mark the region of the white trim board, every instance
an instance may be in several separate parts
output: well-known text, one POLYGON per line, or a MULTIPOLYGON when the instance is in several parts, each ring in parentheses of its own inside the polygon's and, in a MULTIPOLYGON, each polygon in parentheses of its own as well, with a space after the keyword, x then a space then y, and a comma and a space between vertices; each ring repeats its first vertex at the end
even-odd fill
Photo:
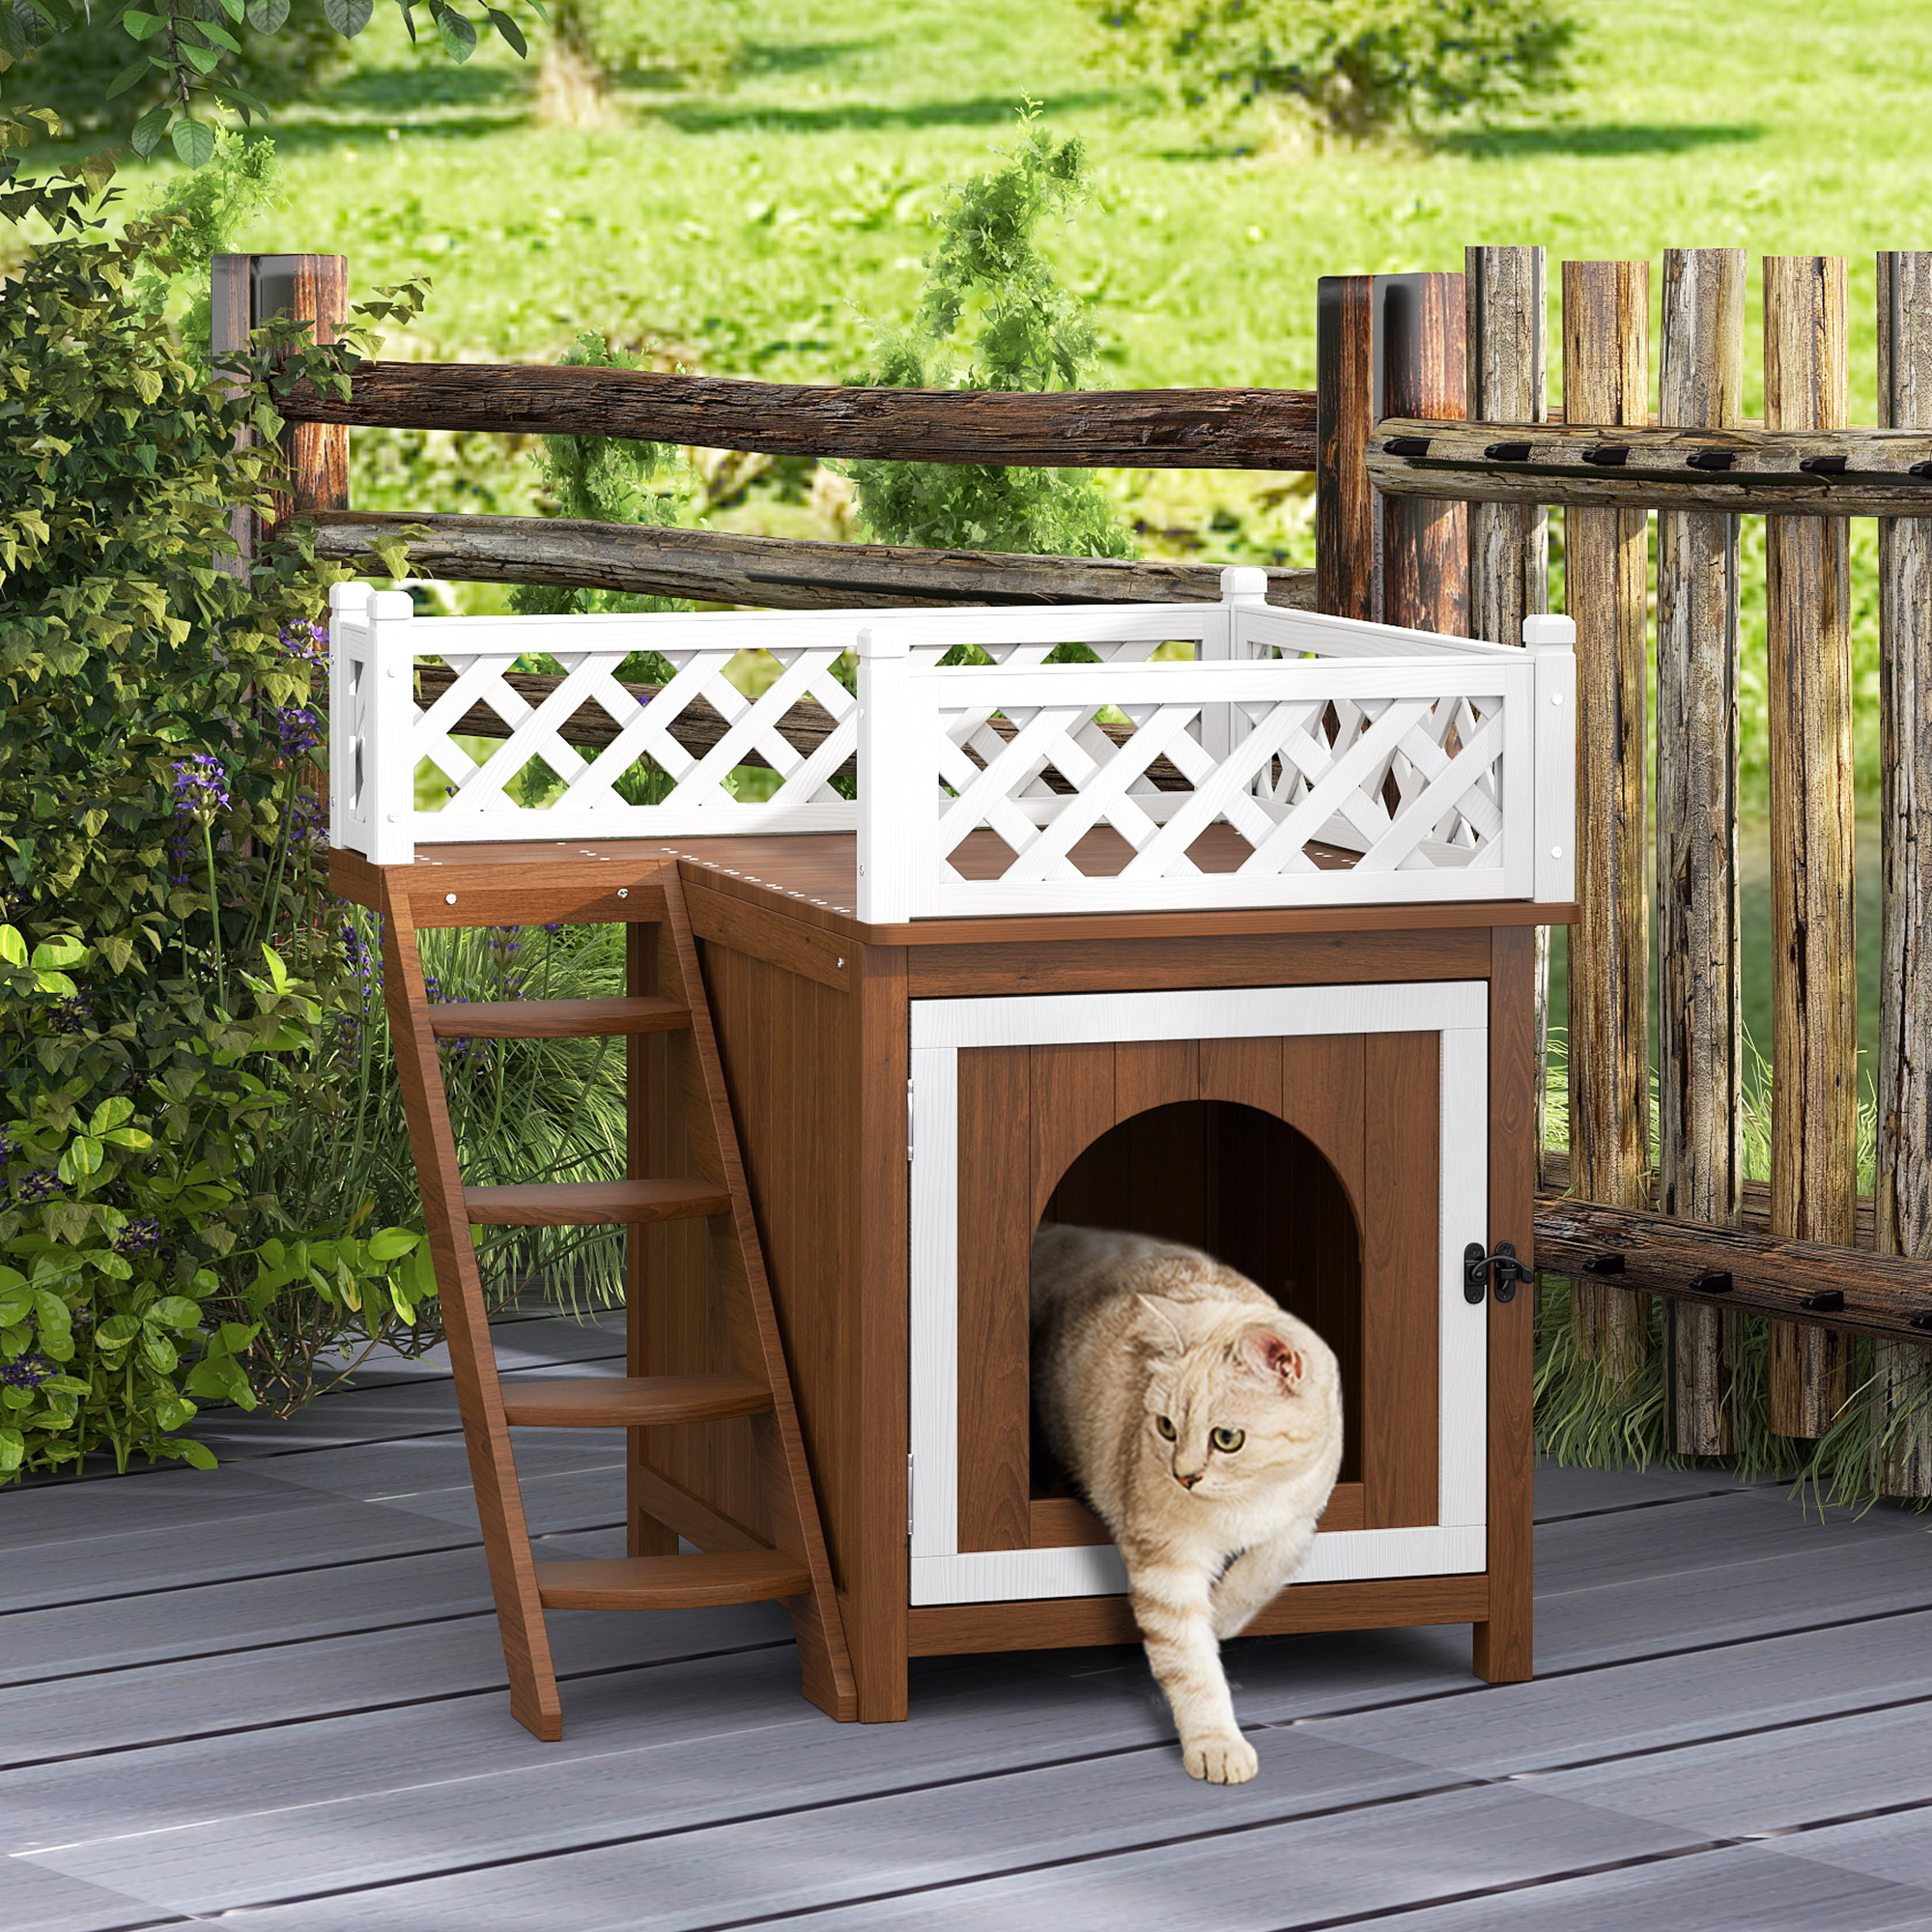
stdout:
POLYGON ((1348 1033, 1437 1032, 1457 1028, 1488 1028, 1487 981, 1435 981, 917 1000, 911 1002, 911 1044, 914 1050, 999 1045, 1096 1043, 1174 1039, 1294 1037, 1348 1033))
MULTIPOLYGON (((953 1604, 1126 1594, 1124 1566, 1114 1545, 1098 1545, 1051 1549, 916 1556, 912 1557, 910 1604, 915 1607, 953 1604)), ((1302 1583, 1481 1573, 1486 1565, 1486 1530, 1478 1526, 1424 1527, 1317 1533, 1306 1563, 1293 1580, 1302 1583)))
POLYGON ((909 1348, 912 1471, 911 1601, 915 1605, 1120 1594, 1125 1587, 1118 1552, 1111 1547, 962 1553, 957 1550, 957 1393, 958 1050, 980 1046, 1431 1031, 1438 1036, 1438 1520, 1435 1526, 1319 1533, 1300 1581, 1478 1573, 1486 1566, 1488 1302, 1471 1306, 1463 1295, 1462 1247, 1488 1235, 1488 984, 1483 981, 1417 982, 913 1001, 911 1014, 912 1129, 909 1348))

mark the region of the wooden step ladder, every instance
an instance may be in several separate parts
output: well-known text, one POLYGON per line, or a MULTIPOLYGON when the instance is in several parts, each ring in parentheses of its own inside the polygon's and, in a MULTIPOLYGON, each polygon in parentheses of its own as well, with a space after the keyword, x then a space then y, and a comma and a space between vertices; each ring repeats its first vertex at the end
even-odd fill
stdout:
MULTIPOLYGON (((384 887, 385 997, 516 1719, 541 1740, 560 1739, 563 1719, 543 1613, 546 1608, 660 1609, 783 1600, 793 1617, 806 1697, 841 1721, 858 1712, 835 1590, 696 954, 674 867, 628 890, 629 998, 431 1004, 426 993, 412 902, 429 885, 407 873, 384 887), (630 1177, 616 1181, 464 1186, 437 1052, 439 1040, 626 1037, 628 1045, 630 1177), (625 1377, 499 1380, 470 1230, 473 1225, 575 1226, 598 1224, 629 1229, 628 1372, 625 1377), (510 1435, 517 1427, 627 1430, 627 1557, 538 1562, 531 1553, 510 1435), (704 1336, 667 1336, 650 1290, 671 1268, 704 1268, 712 1320, 704 1336), (721 1509, 673 1473, 717 1463, 740 1470, 737 1509, 721 1509), (680 1356, 704 1362, 698 1373, 644 1373, 655 1362, 680 1356), (743 1438, 692 1446, 693 1433, 709 1428, 743 1438), (677 1553, 680 1535, 703 1553, 677 1553)), ((453 923, 440 895, 425 923, 453 923)), ((533 923, 558 916, 543 908, 509 923, 533 923)), ((473 923, 504 923, 501 901, 473 923)))

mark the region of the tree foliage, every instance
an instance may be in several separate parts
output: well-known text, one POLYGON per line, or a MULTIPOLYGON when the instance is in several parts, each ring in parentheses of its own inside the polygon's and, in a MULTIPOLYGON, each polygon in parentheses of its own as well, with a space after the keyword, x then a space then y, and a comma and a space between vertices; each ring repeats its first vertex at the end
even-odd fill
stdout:
POLYGON ((1354 139, 1515 104, 1533 91, 1557 91, 1573 86, 1571 60, 1579 26, 1562 0, 1103 0, 1097 11, 1123 64, 1139 76, 1153 76, 1188 107, 1222 112, 1257 105, 1284 107, 1334 134, 1354 139))
MULTIPOLYGON (((168 145, 182 161, 199 168, 214 154, 213 110, 232 110, 246 124, 309 82, 330 37, 356 38, 373 18, 375 0, 301 0, 298 14, 288 0, 112 0, 97 14, 89 0, 0 0, 0 72, 19 67, 26 90, 41 101, 55 101, 84 128, 115 124, 119 101, 147 102, 127 129, 130 145, 144 157, 168 145)), ((497 34, 522 57, 527 45, 516 19, 486 0, 475 19, 448 0, 393 0, 412 43, 419 38, 417 13, 423 11, 448 57, 467 61, 482 35, 497 34)), ((544 0, 528 0, 542 19, 544 0)))
MULTIPOLYGON (((1009 390, 1072 389, 1088 380, 1098 352, 1098 340, 1079 298, 1063 285, 1037 234, 1046 217, 1070 213, 1085 198, 1085 156, 1079 140, 1054 141, 1028 106, 1021 114, 1022 139, 1000 165, 952 189, 941 213, 939 244, 926 260, 923 292, 911 325, 879 330, 874 377, 892 386, 1009 390)), ((865 526, 879 541, 1012 553, 1117 556, 1132 552, 1128 533, 1092 474, 1081 470, 863 460, 850 466, 865 526)))

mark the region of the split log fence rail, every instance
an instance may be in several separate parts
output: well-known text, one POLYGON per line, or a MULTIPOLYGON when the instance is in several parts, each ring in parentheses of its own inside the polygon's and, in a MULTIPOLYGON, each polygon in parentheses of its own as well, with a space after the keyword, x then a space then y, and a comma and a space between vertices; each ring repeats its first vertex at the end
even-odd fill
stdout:
MULTIPOLYGON (((1852 1337, 1870 1338, 1870 1400, 1900 1419, 1926 1411, 1932 1319, 1932 252, 1878 258, 1879 426, 1847 425, 1846 264, 1833 257, 1763 262, 1763 423, 1744 422, 1747 260, 1742 250, 1669 250, 1662 265, 1660 393, 1650 401, 1650 264, 1568 261, 1559 279, 1563 421, 1548 409, 1544 251, 1468 249, 1464 273, 1323 277, 1318 291, 1318 389, 1166 390, 1021 395, 781 385, 645 372, 473 364, 363 364, 344 400, 291 394, 288 507, 318 524, 321 558, 384 571, 375 546, 408 526, 414 567, 460 581, 569 583, 776 608, 1213 599, 1219 584, 1207 567, 832 544, 532 519, 355 513, 348 504, 348 426, 612 435, 773 454, 1065 467, 1222 468, 1316 472, 1317 569, 1270 572, 1270 602, 1514 643, 1548 596, 1548 510, 1563 512, 1565 602, 1578 628, 1577 922, 1570 938, 1570 1151, 1549 1159, 1537 1233, 1541 1264, 1572 1276, 1577 1347, 1621 1382, 1652 1349, 1649 1296, 1662 1295, 1669 1443, 1684 1454, 1722 1455, 1732 1448, 1731 1378, 1744 1311, 1772 1316, 1768 1419, 1775 1434, 1815 1438, 1852 1399, 1852 1337), (1737 821, 1740 516, 1767 516, 1774 983, 1772 1174, 1768 1188, 1743 1179, 1737 821), (1858 1199, 1848 518, 1880 517, 1883 917, 1876 1194, 1858 1199), (1646 722, 1650 516, 1657 516, 1657 718, 1646 722), (1649 987, 1653 905, 1660 931, 1655 1039, 1649 987), (1645 763, 1655 748, 1656 826, 1649 825, 1645 763)), ((281 310, 329 340, 348 280, 340 256, 224 256, 215 261, 216 349, 281 310)), ((1932 1496, 1932 1423, 1889 1431, 1879 1486, 1890 1495, 1932 1496)))

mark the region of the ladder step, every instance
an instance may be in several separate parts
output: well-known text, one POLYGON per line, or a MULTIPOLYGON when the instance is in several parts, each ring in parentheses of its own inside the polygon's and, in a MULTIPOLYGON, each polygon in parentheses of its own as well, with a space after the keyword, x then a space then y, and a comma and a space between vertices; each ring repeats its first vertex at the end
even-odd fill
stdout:
POLYGON ((691 1021, 690 1008, 672 999, 650 996, 562 1000, 530 1000, 433 1004, 428 1009, 432 1033, 439 1037, 480 1038, 557 1038, 630 1036, 689 1029, 691 1021))
POLYGON ((754 1550, 612 1559, 539 1562, 535 1567, 540 1602, 545 1608, 642 1609, 703 1607, 776 1600, 808 1592, 811 1584, 805 1561, 779 1551, 754 1550))
POLYGON ((578 1377, 570 1379, 534 1381, 513 1377, 503 1386, 505 1419, 512 1425, 531 1427, 645 1427, 769 1413, 775 1406, 770 1390, 752 1377, 726 1374, 628 1378, 578 1377))
POLYGON ((524 1226, 627 1225, 715 1215, 730 1211, 730 1196, 722 1184, 692 1177, 567 1183, 530 1183, 465 1188, 466 1216, 472 1224, 524 1226))

